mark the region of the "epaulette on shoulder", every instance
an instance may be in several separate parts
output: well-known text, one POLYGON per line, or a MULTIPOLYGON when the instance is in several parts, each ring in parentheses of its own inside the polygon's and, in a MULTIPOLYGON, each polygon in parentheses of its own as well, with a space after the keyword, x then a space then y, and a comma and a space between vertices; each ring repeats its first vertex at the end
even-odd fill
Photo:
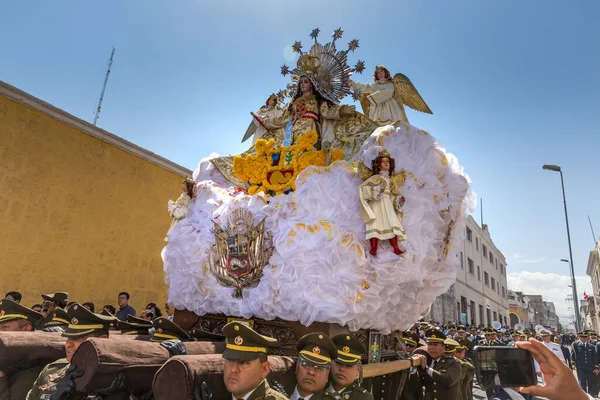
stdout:
POLYGON ((554 342, 550 342, 553 343, 555 345, 560 346, 560 344, 554 342))
POLYGON ((368 393, 368 392, 365 388, 361 386, 358 386, 354 388, 364 394, 368 393))

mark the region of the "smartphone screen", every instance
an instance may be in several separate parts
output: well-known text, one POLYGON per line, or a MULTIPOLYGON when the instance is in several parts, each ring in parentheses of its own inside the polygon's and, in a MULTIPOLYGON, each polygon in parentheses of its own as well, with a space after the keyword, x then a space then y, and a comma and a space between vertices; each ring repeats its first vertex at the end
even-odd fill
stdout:
POLYGON ((530 352, 516 347, 492 347, 476 346, 474 350, 477 378, 483 389, 498 387, 511 387, 532 386, 537 384, 537 377, 535 371, 533 356, 530 352))

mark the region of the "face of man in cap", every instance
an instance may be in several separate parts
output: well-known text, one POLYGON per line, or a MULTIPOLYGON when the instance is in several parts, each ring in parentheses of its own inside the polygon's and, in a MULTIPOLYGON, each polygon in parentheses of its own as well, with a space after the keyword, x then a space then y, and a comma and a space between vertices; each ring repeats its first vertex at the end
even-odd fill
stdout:
POLYGON ((431 342, 427 344, 427 351, 429 354, 433 359, 437 359, 443 356, 444 354, 445 347, 443 343, 431 343, 431 342))
MULTIPOLYGON (((70 337, 66 339, 65 345, 66 355, 66 359, 70 362, 75 352, 80 346, 89 336, 85 336, 81 337, 77 337, 75 338, 70 337)), ((108 337, 105 335, 101 336, 104 337, 108 337)))
POLYGON ((224 359, 224 382, 227 389, 231 394, 237 398, 241 398, 256 388, 269 373, 270 367, 266 354, 262 354, 256 359, 249 361, 237 361, 224 359))
POLYGON ((582 343, 584 343, 588 342, 589 338, 588 336, 581 336, 580 334, 579 339, 582 343))
POLYGON ((22 320, 14 320, 0 323, 0 331, 32 331, 33 327, 29 321, 20 319, 22 320))
POLYGON ((466 352, 464 348, 457 348, 455 352, 454 357, 461 360, 465 358, 465 356, 466 352))
POLYGON ((300 358, 299 357, 296 367, 297 388, 300 395, 305 396, 315 393, 324 388, 327 383, 330 370, 330 365, 314 365, 300 358))
POLYGON ((350 365, 346 365, 336 361, 332 361, 330 372, 333 383, 334 389, 339 390, 352 385, 354 381, 359 378, 361 368, 361 364, 350 365))

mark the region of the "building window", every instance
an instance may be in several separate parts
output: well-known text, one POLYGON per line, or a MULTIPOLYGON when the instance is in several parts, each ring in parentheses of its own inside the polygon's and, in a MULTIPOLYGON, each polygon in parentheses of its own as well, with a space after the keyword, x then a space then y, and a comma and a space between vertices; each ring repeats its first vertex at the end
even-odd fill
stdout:
POLYGON ((482 245, 483 252, 483 256, 486 257, 487 257, 487 247, 484 245, 482 245))
POLYGON ((479 305, 479 319, 478 323, 481 324, 485 323, 484 322, 484 310, 483 305, 479 305))
POLYGON ((467 227, 466 229, 466 233, 467 239, 468 240, 472 242, 472 231, 471 229, 467 227))
POLYGON ((501 275, 504 275, 504 267, 501 263, 500 265, 500 269, 501 275))
POLYGON ((504 286, 502 286, 502 297, 505 298, 506 296, 506 291, 504 286))
POLYGON ((476 237, 476 242, 475 240, 476 246, 476 251, 479 251, 479 239, 480 238, 476 237))
POLYGON ((490 263, 494 264, 494 260, 493 253, 490 251, 489 255, 490 263))
POLYGON ((477 266, 477 275, 478 281, 481 281, 481 279, 480 266, 477 266))
POLYGON ((460 263, 461 269, 464 269, 464 265, 463 252, 460 252, 460 263))
POLYGON ((496 279, 492 277, 491 280, 491 286, 492 290, 496 290, 495 280, 496 279))
POLYGON ((476 323, 476 306, 474 301, 471 301, 470 304, 470 318, 471 316, 470 323, 471 325, 475 325, 476 323))
POLYGON ((488 285, 489 287, 489 274, 486 272, 484 272, 484 281, 485 285, 488 285))
POLYGON ((468 271, 469 273, 474 274, 473 259, 472 261, 469 257, 468 260, 468 271))
POLYGON ((495 312, 493 312, 493 321, 497 321, 497 313, 495 312))

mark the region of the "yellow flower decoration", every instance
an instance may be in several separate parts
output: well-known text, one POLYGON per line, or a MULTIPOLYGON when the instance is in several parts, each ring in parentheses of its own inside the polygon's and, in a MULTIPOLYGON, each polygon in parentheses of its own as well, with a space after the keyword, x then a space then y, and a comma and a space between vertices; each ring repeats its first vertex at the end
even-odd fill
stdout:
MULTIPOLYGON (((296 178, 301 171, 311 165, 323 167, 327 160, 327 152, 323 150, 313 150, 318 137, 317 131, 310 131, 297 138, 294 145, 285 147, 283 146, 275 147, 275 141, 260 139, 255 142, 256 155, 236 156, 233 163, 234 173, 237 178, 249 184, 248 194, 252 195, 259 192, 263 192, 270 196, 282 194, 294 190, 296 178)), ((330 156, 330 163, 343 159, 344 150, 332 150, 330 156)))

